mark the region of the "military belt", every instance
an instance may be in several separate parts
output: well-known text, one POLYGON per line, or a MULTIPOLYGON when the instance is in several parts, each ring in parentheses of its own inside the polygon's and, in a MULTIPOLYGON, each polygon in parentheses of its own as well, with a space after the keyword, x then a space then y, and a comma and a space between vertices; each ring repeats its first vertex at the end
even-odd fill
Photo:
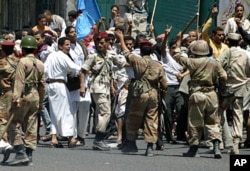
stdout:
POLYGON ((50 79, 46 80, 46 83, 50 83, 48 84, 55 83, 62 83, 66 84, 65 80, 61 79, 50 79))

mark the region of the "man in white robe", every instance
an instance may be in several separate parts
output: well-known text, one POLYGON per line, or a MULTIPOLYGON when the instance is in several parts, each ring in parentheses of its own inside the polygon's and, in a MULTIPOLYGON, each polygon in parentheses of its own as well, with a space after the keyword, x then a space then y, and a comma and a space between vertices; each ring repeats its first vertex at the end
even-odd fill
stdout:
MULTIPOLYGON (((85 85, 88 85, 88 83, 89 77, 87 76, 86 75, 85 80, 80 80, 85 82, 85 84, 83 86, 80 82, 80 89, 70 91, 70 95, 71 97, 73 110, 75 126, 75 130, 74 137, 78 137, 79 141, 78 141, 77 145, 84 145, 85 141, 84 140, 88 123, 90 105, 91 101, 90 92, 85 85), (81 89, 82 90, 86 92, 84 96, 82 93, 81 89)), ((65 31, 65 35, 69 38, 71 43, 69 52, 75 64, 79 65, 77 66, 82 66, 84 62, 85 58, 81 45, 76 41, 77 34, 76 33, 75 27, 71 26, 68 26, 65 31)), ((84 73, 80 73, 80 75, 82 74, 84 73)))
POLYGON ((59 39, 58 44, 60 50, 49 55, 45 63, 45 73, 48 85, 48 92, 50 108, 51 120, 51 129, 52 139, 51 146, 56 147, 62 147, 62 145, 58 143, 56 136, 58 134, 64 137, 69 137, 69 145, 76 141, 73 139, 75 125, 74 124, 74 120, 72 106, 69 91, 65 84, 67 80, 67 73, 72 72, 78 75, 81 69, 81 67, 77 65, 72 61, 68 55, 70 47, 70 41, 64 37, 59 39))

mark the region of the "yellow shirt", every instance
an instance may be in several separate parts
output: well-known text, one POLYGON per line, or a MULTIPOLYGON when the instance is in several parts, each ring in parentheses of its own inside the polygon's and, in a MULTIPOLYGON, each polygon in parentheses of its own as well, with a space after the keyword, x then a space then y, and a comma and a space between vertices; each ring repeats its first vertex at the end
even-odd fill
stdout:
POLYGON ((229 49, 227 45, 223 43, 219 44, 216 43, 211 39, 209 37, 208 31, 212 24, 212 20, 213 22, 212 18, 209 18, 209 19, 205 24, 202 30, 202 36, 203 40, 207 41, 209 45, 210 45, 213 50, 213 57, 216 58, 224 51, 228 49, 229 49))

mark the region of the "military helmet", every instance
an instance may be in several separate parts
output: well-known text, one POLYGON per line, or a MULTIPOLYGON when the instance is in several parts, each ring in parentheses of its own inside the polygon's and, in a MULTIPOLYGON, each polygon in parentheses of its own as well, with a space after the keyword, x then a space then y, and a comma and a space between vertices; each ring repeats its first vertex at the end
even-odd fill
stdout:
POLYGON ((190 48, 190 52, 191 50, 192 54, 201 56, 205 56, 209 54, 209 47, 207 42, 203 40, 198 40, 193 44, 192 45, 190 48))
POLYGON ((37 42, 35 38, 32 36, 28 35, 24 37, 23 37, 21 41, 21 46, 20 44, 21 48, 26 48, 33 49, 37 48, 37 42))

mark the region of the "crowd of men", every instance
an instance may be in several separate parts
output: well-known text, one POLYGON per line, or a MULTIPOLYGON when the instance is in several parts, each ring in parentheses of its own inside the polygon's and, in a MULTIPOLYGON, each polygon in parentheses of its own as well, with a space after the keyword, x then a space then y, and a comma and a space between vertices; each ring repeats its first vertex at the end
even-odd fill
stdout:
POLYGON ((172 27, 167 27, 164 33, 155 38, 153 25, 149 25, 149 34, 139 34, 131 37, 132 23, 119 16, 119 7, 114 4, 111 8, 111 16, 104 30, 100 30, 106 21, 104 17, 92 28, 92 32, 81 41, 77 41, 76 22, 79 11, 69 11, 68 16, 71 24, 67 26, 63 18, 47 10, 38 16, 37 24, 33 27, 14 32, 3 30, 0 41, 0 94, 0 144, 4 157, 2 163, 9 166, 18 165, 32 165, 32 152, 36 149, 38 141, 51 141, 50 146, 54 148, 63 148, 61 141, 64 137, 68 143, 68 148, 74 148, 78 146, 84 146, 92 107, 96 118, 95 129, 95 137, 93 143, 93 150, 107 151, 112 148, 106 144, 105 139, 115 131, 110 132, 106 129, 115 125, 117 134, 117 146, 124 154, 133 154, 138 152, 136 141, 139 129, 142 129, 144 138, 147 143, 145 156, 154 156, 154 143, 156 146, 155 150, 164 150, 163 137, 171 144, 183 141, 189 143, 189 150, 182 155, 186 157, 199 157, 198 149, 203 139, 213 153, 215 158, 222 159, 221 149, 229 149, 229 153, 233 155, 240 154, 239 147, 250 148, 250 117, 249 113, 250 105, 250 51, 250 23, 244 16, 244 7, 241 3, 235 6, 235 16, 229 19, 224 29, 220 27, 214 27, 211 34, 207 33, 218 13, 217 7, 212 8, 211 15, 200 32, 196 30, 190 30, 188 34, 180 32, 173 40, 168 40, 172 27), (39 128, 43 122, 46 132, 44 136, 39 137, 39 128), (16 157, 8 163, 9 155, 14 152, 16 157), (246 128, 247 135, 244 141, 242 128, 246 128))

